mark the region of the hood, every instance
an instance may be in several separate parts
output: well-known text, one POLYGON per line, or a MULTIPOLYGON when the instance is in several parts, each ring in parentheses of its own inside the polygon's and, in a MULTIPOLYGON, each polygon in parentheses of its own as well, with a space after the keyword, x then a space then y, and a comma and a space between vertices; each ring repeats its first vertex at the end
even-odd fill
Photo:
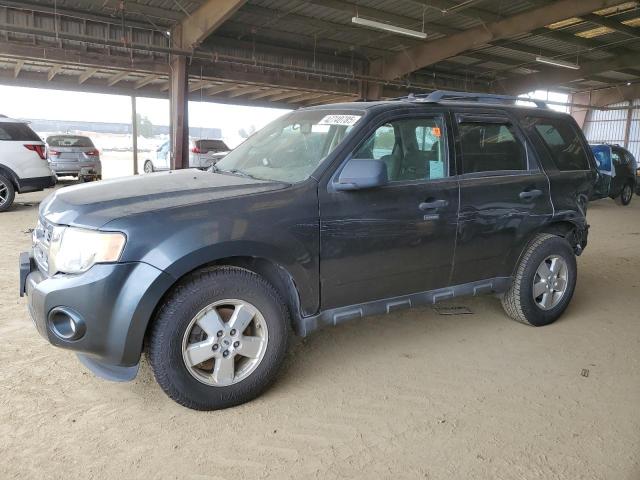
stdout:
POLYGON ((40 207, 40 215, 57 224, 98 228, 115 219, 127 216, 225 199, 239 196, 283 189, 287 184, 271 182, 227 174, 219 174, 204 172, 195 169, 164 172, 104 181, 67 187, 58 190, 44 200, 40 207))

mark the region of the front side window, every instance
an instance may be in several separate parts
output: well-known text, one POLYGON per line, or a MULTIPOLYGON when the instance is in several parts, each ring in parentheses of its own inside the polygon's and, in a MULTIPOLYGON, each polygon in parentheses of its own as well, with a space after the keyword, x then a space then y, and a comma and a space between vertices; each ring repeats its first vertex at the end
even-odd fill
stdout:
POLYGON ((527 170, 527 158, 525 148, 517 136, 512 125, 508 123, 463 122, 459 125, 462 159, 462 165, 463 173, 471 173, 501 171, 518 171, 527 170))
POLYGON ((446 176, 446 151, 443 134, 444 129, 442 116, 429 118, 417 118, 397 120, 383 124, 357 149, 351 158, 362 159, 375 159, 384 161, 387 166, 387 170, 389 181, 409 181, 438 179, 446 176))
POLYGON ((568 122, 560 119, 538 118, 532 117, 527 120, 531 123, 546 145, 557 168, 562 171, 585 170, 589 170, 589 163, 587 155, 580 137, 575 128, 568 122))
POLYGON ((296 183, 307 179, 336 147, 341 144, 348 134, 362 117, 362 112, 323 110, 300 110, 281 117, 253 135, 217 163, 214 171, 218 171, 250 176, 259 179, 296 183))

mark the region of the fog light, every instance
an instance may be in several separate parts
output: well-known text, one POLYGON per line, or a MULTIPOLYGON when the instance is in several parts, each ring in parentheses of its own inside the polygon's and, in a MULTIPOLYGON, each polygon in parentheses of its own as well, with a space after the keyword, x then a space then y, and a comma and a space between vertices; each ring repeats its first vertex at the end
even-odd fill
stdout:
POLYGON ((82 319, 77 313, 70 309, 65 307, 55 307, 50 312, 48 316, 48 321, 51 331, 59 338, 66 341, 72 341, 80 339, 85 334, 86 328, 84 321, 82 319))

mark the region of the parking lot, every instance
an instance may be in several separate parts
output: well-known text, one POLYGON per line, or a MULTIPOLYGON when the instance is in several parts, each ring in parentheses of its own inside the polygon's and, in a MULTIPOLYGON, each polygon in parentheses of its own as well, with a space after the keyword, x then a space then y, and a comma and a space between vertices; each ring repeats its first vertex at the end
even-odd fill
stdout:
POLYGON ((0 260, 0 398, 0 478, 266 478, 417 478, 640 479, 640 256, 640 200, 623 209, 608 199, 590 205, 591 241, 580 261, 576 296, 559 322, 544 328, 530 328, 507 319, 496 298, 457 299, 451 306, 467 306, 473 314, 444 316, 429 308, 362 320, 323 331, 293 345, 277 384, 257 400, 233 409, 203 413, 187 410, 165 397, 144 361, 136 381, 130 384, 109 383, 96 378, 80 365, 72 353, 54 348, 39 337, 28 316, 24 299, 18 298, 18 252, 28 250, 39 202, 47 193, 20 195, 13 210, 0 215, 0 230, 4 248, 0 260))

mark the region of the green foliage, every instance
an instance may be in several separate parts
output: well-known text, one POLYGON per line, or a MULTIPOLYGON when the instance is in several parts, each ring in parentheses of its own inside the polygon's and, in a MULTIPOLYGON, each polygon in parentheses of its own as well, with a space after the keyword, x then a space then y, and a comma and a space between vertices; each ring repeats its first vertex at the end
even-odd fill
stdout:
POLYGON ((153 125, 150 120, 146 116, 142 116, 138 113, 136 116, 136 120, 138 132, 138 135, 145 138, 149 138, 153 137, 153 125))

